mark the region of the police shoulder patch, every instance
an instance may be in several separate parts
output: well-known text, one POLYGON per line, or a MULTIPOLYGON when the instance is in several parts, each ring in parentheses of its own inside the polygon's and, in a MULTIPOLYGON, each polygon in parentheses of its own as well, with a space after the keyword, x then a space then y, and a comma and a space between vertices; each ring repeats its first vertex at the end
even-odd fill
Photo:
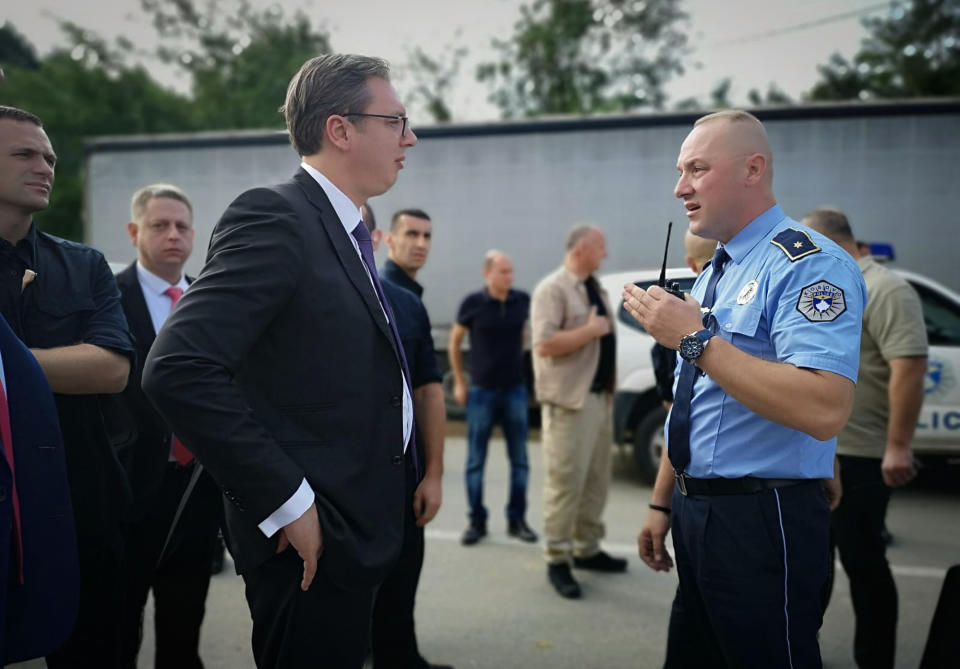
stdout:
POLYGON ((821 248, 815 244, 808 234, 804 231, 793 228, 786 228, 777 234, 771 241, 772 244, 781 249, 791 262, 794 262, 809 255, 819 252, 821 248))
POLYGON ((796 308, 806 319, 812 322, 824 322, 833 321, 846 310, 844 295, 841 289, 824 280, 821 280, 802 289, 797 303, 796 308))

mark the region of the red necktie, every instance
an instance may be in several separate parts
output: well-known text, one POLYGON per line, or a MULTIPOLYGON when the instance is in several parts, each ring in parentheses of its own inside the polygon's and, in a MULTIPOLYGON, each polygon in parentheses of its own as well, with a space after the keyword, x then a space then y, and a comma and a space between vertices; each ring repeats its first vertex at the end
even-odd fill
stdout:
POLYGON ((2 384, 0 384, 0 438, 3 444, 3 451, 11 472, 12 487, 11 492, 13 512, 13 540, 14 552, 19 580, 23 584, 23 551, 19 502, 16 484, 12 438, 12 433, 7 398, 2 384))
MULTIPOLYGON (((194 456, 175 435, 172 442, 172 454, 174 458, 180 465, 185 466, 193 460, 194 456)), ((176 286, 171 286, 164 291, 164 294, 171 298, 171 312, 183 294, 184 290, 176 286)))

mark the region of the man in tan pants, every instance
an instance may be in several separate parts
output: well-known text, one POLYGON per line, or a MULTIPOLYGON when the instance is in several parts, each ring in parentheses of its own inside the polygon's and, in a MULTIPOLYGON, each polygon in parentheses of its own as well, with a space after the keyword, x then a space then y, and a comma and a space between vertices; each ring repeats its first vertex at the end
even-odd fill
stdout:
POLYGON ((562 597, 579 598, 582 590, 570 571, 571 555, 573 567, 605 572, 624 572, 627 560, 615 558, 600 550, 599 543, 605 529, 601 518, 610 481, 611 421, 610 408, 615 379, 615 345, 609 301, 593 274, 606 256, 604 233, 594 226, 580 225, 569 231, 563 265, 539 282, 532 296, 531 315, 536 393, 541 406, 546 475, 544 494, 544 530, 549 581, 562 597))

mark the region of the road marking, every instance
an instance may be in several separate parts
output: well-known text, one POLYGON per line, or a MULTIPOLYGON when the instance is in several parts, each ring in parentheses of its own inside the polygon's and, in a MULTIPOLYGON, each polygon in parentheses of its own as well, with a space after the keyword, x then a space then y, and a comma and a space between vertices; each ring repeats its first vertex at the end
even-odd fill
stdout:
MULTIPOLYGON (((891 569, 894 575, 905 577, 936 579, 944 579, 946 572, 946 568, 899 565, 891 564, 891 569)), ((488 535, 481 540, 482 543, 532 549, 542 549, 542 543, 530 544, 504 535, 488 535)), ((426 539, 448 542, 460 542, 461 532, 431 528, 426 530, 426 539)), ((603 542, 604 548, 614 553, 633 557, 637 556, 637 548, 636 544, 609 542, 603 542)), ((836 570, 842 570, 841 562, 836 561, 836 570)), ((673 557, 673 550, 668 546, 668 553, 673 557)))

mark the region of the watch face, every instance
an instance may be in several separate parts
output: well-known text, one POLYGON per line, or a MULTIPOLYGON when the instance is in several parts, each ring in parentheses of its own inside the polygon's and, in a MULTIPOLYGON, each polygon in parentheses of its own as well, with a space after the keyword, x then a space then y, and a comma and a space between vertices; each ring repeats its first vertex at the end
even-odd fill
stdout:
POLYGON ((698 358, 702 354, 704 346, 700 339, 694 335, 687 335, 682 338, 679 352, 684 359, 691 360, 698 358))

